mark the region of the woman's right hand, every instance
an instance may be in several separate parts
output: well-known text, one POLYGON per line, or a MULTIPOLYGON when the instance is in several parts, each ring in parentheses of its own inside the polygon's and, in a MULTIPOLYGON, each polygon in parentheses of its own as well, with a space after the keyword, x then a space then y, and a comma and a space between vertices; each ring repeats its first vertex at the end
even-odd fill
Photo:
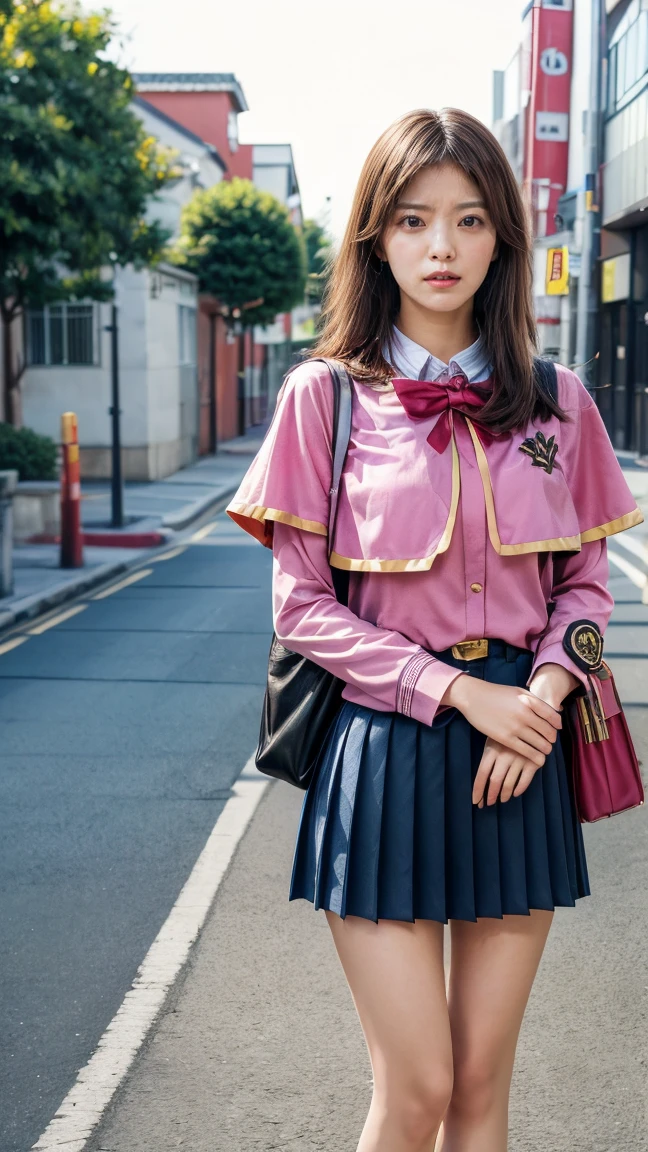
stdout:
POLYGON ((538 765, 542 766, 557 737, 557 730, 562 728, 562 715, 541 698, 522 687, 498 684, 463 673, 452 680, 439 703, 456 707, 476 729, 538 765))

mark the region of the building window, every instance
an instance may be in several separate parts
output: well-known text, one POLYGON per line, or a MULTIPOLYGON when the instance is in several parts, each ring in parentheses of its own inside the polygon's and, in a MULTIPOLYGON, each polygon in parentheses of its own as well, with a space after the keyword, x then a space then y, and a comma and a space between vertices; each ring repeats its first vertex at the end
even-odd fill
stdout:
POLYGON ((608 115, 613 115, 622 105, 635 97, 645 81, 648 70, 648 7, 640 8, 631 6, 626 13, 615 34, 616 40, 610 47, 608 55, 608 90, 607 109, 608 115))
POLYGON ((25 315, 25 341, 28 365, 65 366, 91 366, 99 363, 98 310, 94 303, 64 303, 45 306, 41 309, 27 309, 25 315))
POLYGON ((238 132, 238 121, 237 114, 234 110, 230 110, 228 114, 227 129, 228 144, 231 154, 237 151, 239 145, 238 132))
POLYGON ((179 364, 195 366, 197 362, 196 345, 196 338, 197 316, 196 309, 182 303, 178 308, 179 338, 179 364))

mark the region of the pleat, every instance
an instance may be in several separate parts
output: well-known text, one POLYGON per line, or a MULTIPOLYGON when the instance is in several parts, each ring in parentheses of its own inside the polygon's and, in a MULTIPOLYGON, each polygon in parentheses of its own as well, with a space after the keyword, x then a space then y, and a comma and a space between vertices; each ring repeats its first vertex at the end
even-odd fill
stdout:
MULTIPOLYGON (((496 809, 500 876, 500 910, 496 915, 502 915, 504 911, 509 914, 528 914, 529 907, 525 861, 526 855, 524 820, 524 807, 530 802, 532 806, 536 803, 535 797, 527 798, 523 795, 519 797, 511 796, 507 802, 498 801, 492 807, 496 809)), ((517 662, 507 660, 505 655, 494 655, 487 669, 489 678, 495 682, 516 687, 519 673, 517 662)), ((477 809, 475 819, 479 818, 485 809, 477 809)))
MULTIPOLYGON (((529 913, 530 909, 573 905, 577 898, 590 894, 582 831, 574 805, 573 788, 560 735, 524 794, 479 809, 472 802, 472 790, 486 738, 457 711, 443 713, 432 727, 400 714, 383 712, 345 701, 328 735, 313 782, 305 795, 297 834, 289 899, 303 897, 340 914, 378 919, 449 921, 529 913)), ((493 650, 480 670, 490 682, 525 686, 531 669, 532 653, 493 650)))
POLYGON ((419 724, 417 729, 415 797, 414 802, 414 908, 416 918, 447 921, 445 883, 439 883, 439 877, 445 876, 446 832, 445 812, 446 772, 446 749, 447 729, 445 725, 437 728, 419 724))
POLYGON ((389 736, 388 764, 385 776, 378 868, 378 918, 414 921, 413 888, 413 851, 417 721, 399 714, 394 714, 389 736))
POLYGON ((318 790, 319 799, 315 833, 315 908, 324 907, 340 914, 342 891, 357 782, 367 728, 367 720, 364 716, 355 714, 350 717, 335 754, 334 761, 327 773, 328 777, 318 790))
POLYGON ((325 747, 321 750, 311 783, 304 795, 296 839, 289 895, 289 899, 304 898, 314 902, 321 843, 328 812, 332 785, 348 735, 347 716, 353 706, 345 703, 338 713, 329 733, 325 747))
MULTIPOLYGON (((446 835, 445 858, 445 883, 446 913, 448 917, 475 921, 476 915, 474 878, 476 870, 472 824, 473 816, 472 788, 477 765, 474 754, 474 741, 471 735, 471 726, 460 712, 446 730, 446 794, 445 817, 446 835)), ((481 744, 485 738, 481 735, 481 744)))
POLYGON ((381 827, 384 804, 384 786, 390 735, 393 719, 392 714, 373 711, 367 726, 367 734, 364 746, 364 761, 360 767, 358 787, 356 793, 351 836, 353 851, 349 850, 342 905, 342 915, 349 914, 363 916, 374 921, 378 921, 378 889, 381 827))

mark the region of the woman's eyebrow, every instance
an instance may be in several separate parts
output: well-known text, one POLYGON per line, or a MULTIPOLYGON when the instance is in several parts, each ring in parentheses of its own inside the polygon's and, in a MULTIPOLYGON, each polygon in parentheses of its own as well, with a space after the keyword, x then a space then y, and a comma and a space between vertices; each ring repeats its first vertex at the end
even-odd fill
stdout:
MULTIPOLYGON (((399 201, 396 206, 397 209, 402 209, 404 208, 430 211, 430 206, 426 204, 403 201, 399 201)), ((481 200, 471 200, 473 201, 462 202, 455 205, 455 209, 464 209, 472 207, 477 207, 486 208, 485 202, 481 200)))

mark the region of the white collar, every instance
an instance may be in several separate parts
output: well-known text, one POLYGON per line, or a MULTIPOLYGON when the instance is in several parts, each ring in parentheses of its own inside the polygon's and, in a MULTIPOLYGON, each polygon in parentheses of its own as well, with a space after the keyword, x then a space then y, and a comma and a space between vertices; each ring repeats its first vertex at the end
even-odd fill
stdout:
POLYGON ((447 378, 463 372, 469 382, 473 382, 486 379, 492 370, 487 350, 481 333, 473 344, 452 357, 448 365, 408 337, 393 324, 392 333, 392 355, 386 357, 403 376, 409 379, 436 380, 443 376, 447 378))

